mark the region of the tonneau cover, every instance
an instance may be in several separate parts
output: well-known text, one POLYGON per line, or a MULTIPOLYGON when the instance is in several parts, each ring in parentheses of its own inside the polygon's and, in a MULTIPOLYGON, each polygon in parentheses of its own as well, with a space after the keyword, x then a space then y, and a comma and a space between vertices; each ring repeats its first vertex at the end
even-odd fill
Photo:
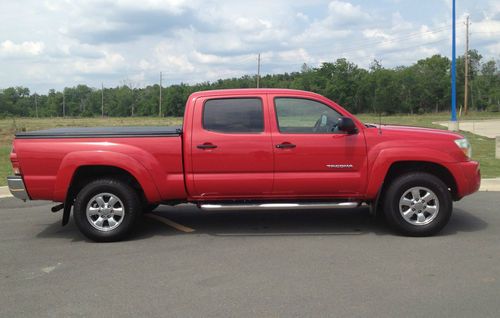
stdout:
POLYGON ((182 132, 182 126, 131 126, 129 127, 81 127, 77 128, 69 127, 23 132, 16 133, 16 138, 21 139, 33 139, 38 138, 42 139, 49 138, 85 138, 120 137, 150 137, 173 136, 179 136, 182 132))

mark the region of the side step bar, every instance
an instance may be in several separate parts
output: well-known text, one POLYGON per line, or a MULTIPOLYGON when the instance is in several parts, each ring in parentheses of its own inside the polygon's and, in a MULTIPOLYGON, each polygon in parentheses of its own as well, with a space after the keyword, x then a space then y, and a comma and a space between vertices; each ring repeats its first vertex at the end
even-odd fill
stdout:
POLYGON ((360 206, 362 204, 359 202, 322 202, 318 203, 310 202, 311 203, 306 202, 302 203, 272 203, 250 204, 202 204, 198 206, 203 210, 211 211, 215 210, 219 211, 230 210, 277 210, 300 209, 327 209, 350 208, 355 208, 360 206))

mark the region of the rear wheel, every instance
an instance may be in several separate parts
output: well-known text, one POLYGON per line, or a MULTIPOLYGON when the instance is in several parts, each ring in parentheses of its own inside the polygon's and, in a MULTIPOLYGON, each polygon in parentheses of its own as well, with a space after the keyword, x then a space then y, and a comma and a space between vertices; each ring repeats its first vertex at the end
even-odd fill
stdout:
POLYGON ((385 216, 390 225, 397 231, 405 235, 412 236, 429 236, 438 233, 448 222, 452 212, 452 198, 447 186, 438 178, 433 175, 426 173, 408 173, 397 178, 390 184, 385 194, 383 207, 385 216))
POLYGON ((127 184, 121 181, 113 179, 101 179, 92 182, 85 186, 77 195, 74 206, 74 216, 75 222, 80 231, 87 237, 95 241, 104 242, 118 241, 123 239, 132 231, 138 216, 141 211, 141 206, 139 197, 134 189, 127 184))

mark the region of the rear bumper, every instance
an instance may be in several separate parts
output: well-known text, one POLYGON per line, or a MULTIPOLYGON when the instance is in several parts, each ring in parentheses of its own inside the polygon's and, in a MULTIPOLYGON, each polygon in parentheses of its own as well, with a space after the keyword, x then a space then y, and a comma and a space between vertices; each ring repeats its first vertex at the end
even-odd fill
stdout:
POLYGON ((24 182, 21 176, 8 176, 7 179, 8 186, 10 191, 13 196, 24 201, 30 199, 25 187, 24 182))
POLYGON ((481 182, 480 166, 478 161, 468 161, 457 163, 452 165, 451 169, 456 181, 457 187, 457 198, 455 199, 460 199, 465 196, 473 193, 479 190, 481 182))

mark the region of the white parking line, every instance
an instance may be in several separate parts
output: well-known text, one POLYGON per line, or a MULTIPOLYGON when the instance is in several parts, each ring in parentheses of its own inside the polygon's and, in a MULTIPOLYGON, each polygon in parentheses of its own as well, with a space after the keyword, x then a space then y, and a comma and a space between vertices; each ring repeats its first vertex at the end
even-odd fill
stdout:
POLYGON ((144 215, 148 217, 154 219, 163 223, 178 230, 186 233, 190 233, 195 231, 194 229, 190 228, 175 222, 167 218, 154 214, 149 213, 144 215))

